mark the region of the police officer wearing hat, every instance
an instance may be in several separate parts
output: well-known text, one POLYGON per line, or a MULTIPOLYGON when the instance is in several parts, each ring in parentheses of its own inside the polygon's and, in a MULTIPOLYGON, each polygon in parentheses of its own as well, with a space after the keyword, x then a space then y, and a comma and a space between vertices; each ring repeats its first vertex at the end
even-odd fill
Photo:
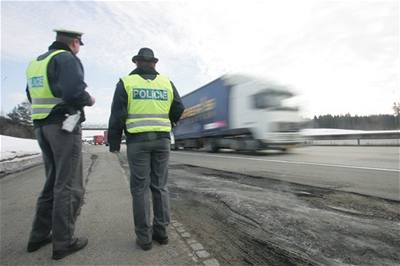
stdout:
POLYGON ((88 242, 87 238, 74 238, 74 231, 76 218, 83 199, 84 190, 83 183, 81 145, 81 130, 80 123, 85 120, 83 106, 93 106, 95 99, 85 91, 87 86, 84 80, 84 72, 82 64, 76 55, 83 44, 81 32, 62 30, 56 30, 56 41, 51 44, 48 51, 38 57, 30 63, 27 69, 27 96, 32 105, 32 117, 34 125, 35 134, 42 152, 45 168, 46 180, 42 191, 37 201, 37 207, 27 248, 27 252, 33 252, 45 245, 52 242, 53 246, 53 259, 60 259, 85 247, 88 242), (72 132, 64 131, 62 127, 64 120, 71 115, 76 115, 78 122, 72 132))
POLYGON ((116 87, 109 122, 108 140, 111 153, 119 151, 123 130, 127 139, 127 153, 130 169, 130 188, 133 199, 133 208, 136 239, 137 245, 144 250, 152 249, 152 239, 161 244, 168 244, 167 226, 170 221, 169 198, 167 186, 169 153, 170 149, 170 136, 171 126, 178 121, 184 109, 179 95, 173 83, 165 76, 160 74, 154 69, 158 60, 151 49, 142 47, 132 60, 137 66, 128 76, 121 78, 116 87), (150 191, 152 196, 154 221, 150 220, 150 191))

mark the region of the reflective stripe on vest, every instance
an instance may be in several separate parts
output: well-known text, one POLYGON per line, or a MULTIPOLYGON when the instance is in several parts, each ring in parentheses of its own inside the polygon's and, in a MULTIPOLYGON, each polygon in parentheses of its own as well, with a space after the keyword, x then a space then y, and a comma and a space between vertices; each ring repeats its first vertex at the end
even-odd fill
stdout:
POLYGON ((145 120, 141 121, 129 122, 125 125, 127 125, 127 129, 137 128, 145 126, 155 126, 170 127, 170 122, 166 122, 154 120, 145 120))
POLYGON ((32 117, 34 117, 34 115, 50 114, 49 113, 51 112, 52 108, 40 108, 36 107, 38 108, 32 108, 32 117))
POLYGON ((128 118, 134 119, 139 118, 159 118, 168 119, 169 117, 169 115, 167 114, 128 114, 128 118))
POLYGON ((32 120, 38 120, 45 119, 50 113, 56 105, 63 102, 61 98, 57 98, 53 95, 49 85, 47 74, 47 70, 48 64, 53 57, 57 54, 68 51, 62 50, 56 50, 48 55, 45 59, 41 60, 35 60, 31 62, 27 69, 28 90, 32 100, 32 120))
POLYGON ((158 74, 154 80, 145 80, 139 75, 136 74, 125 77, 121 79, 128 96, 128 116, 126 120, 126 128, 129 133, 156 132, 171 132, 171 124, 169 118, 169 112, 171 104, 173 100, 173 90, 170 80, 166 77, 158 74))
POLYGON ((61 98, 36 98, 32 99, 32 104, 58 104, 63 102, 61 98))

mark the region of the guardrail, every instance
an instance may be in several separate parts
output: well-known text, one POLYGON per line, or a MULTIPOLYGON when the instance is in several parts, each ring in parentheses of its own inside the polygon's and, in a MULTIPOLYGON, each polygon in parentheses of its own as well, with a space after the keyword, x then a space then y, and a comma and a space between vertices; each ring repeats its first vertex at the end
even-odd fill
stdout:
POLYGON ((372 131, 368 132, 346 133, 322 134, 318 134, 305 136, 307 144, 314 145, 346 145, 385 146, 400 146, 400 130, 391 130, 389 131, 372 131))

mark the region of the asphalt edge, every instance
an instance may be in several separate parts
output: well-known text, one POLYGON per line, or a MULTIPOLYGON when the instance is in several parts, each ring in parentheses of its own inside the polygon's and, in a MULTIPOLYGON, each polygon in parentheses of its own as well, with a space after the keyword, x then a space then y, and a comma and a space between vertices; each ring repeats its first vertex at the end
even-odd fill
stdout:
POLYGON ((14 161, 1 161, 0 164, 0 179, 11 174, 17 173, 31 168, 41 164, 44 162, 40 153, 39 154, 35 154, 24 157, 14 161))

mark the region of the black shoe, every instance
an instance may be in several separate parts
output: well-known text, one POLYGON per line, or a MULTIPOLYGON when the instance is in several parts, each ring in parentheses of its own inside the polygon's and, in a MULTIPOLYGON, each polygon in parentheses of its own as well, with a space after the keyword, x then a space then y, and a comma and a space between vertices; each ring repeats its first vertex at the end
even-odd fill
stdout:
POLYGON ((152 242, 146 243, 142 243, 137 239, 136 238, 136 243, 139 247, 145 251, 152 249, 152 242))
POLYGON ((73 244, 70 245, 66 250, 54 251, 53 252, 52 259, 57 260, 61 259, 82 249, 88 244, 88 239, 83 237, 79 238, 76 238, 73 244))
POLYGON ((49 236, 42 240, 43 241, 35 242, 28 242, 27 251, 29 252, 33 252, 48 244, 52 242, 52 238, 50 234, 49 236))
POLYGON ((157 235, 153 235, 152 238, 153 240, 157 242, 161 245, 165 245, 168 244, 169 241, 168 236, 164 237, 161 237, 157 235))

